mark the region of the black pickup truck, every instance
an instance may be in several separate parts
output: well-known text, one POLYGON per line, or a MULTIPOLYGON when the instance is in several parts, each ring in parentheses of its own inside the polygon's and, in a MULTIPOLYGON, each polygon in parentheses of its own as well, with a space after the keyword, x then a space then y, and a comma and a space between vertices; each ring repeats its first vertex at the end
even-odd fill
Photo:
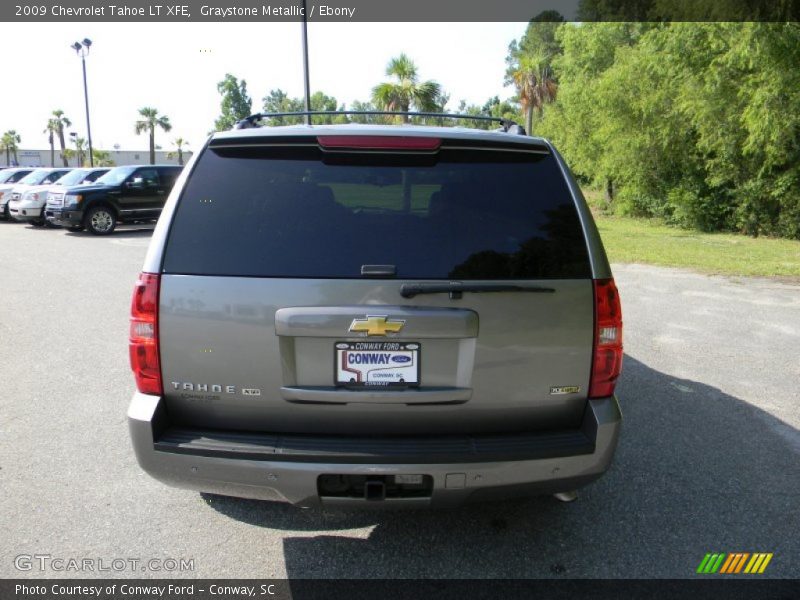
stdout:
POLYGON ((157 220, 173 185, 183 167, 172 165, 133 165, 113 168, 93 184, 68 187, 45 207, 45 216, 49 222, 76 230, 86 229, 94 235, 109 235, 120 222, 143 222, 157 220))

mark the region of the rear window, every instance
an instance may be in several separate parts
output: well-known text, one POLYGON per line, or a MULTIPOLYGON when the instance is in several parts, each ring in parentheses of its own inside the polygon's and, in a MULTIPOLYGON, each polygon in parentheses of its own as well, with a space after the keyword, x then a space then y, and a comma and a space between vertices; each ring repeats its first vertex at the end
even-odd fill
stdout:
POLYGON ((443 148, 434 154, 327 153, 314 146, 209 147, 201 156, 184 189, 175 213, 165 251, 164 272, 179 274, 307 278, 360 278, 362 265, 394 265, 399 279, 526 279, 591 277, 588 255, 575 205, 552 154, 443 148))

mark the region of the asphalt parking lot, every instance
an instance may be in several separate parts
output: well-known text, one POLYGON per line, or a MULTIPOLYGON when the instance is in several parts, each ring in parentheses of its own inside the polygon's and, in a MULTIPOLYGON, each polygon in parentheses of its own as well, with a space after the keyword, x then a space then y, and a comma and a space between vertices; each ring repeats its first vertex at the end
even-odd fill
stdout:
MULTIPOLYGON (((127 335, 130 294, 151 234, 146 230, 122 230, 107 238, 0 222, 0 382, 0 577, 92 576, 97 572, 17 571, 14 558, 22 554, 70 558, 194 559, 194 571, 168 573, 181 577, 691 577, 706 552, 774 552, 766 577, 797 577, 800 572, 800 510, 800 402, 800 285, 763 280, 710 277, 668 269, 618 264, 614 269, 624 308, 626 357, 618 393, 626 421, 614 467, 603 479, 583 490, 574 504, 562 504, 550 497, 474 506, 446 512, 400 512, 322 513, 276 504, 225 498, 168 488, 140 472, 129 445, 125 413, 134 384, 128 370, 127 335)), ((163 576, 167 573, 123 571, 102 576, 163 576)))

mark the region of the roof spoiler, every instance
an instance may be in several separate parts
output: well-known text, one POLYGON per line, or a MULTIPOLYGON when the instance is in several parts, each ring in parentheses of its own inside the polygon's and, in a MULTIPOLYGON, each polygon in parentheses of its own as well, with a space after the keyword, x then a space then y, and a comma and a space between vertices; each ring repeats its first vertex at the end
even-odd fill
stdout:
POLYGON ((485 115, 475 115, 429 112, 367 111, 343 110, 341 111, 309 111, 266 113, 256 113, 236 122, 233 129, 244 129, 262 127, 261 121, 272 118, 308 116, 336 116, 345 115, 368 116, 398 116, 442 119, 469 119, 467 120, 497 122, 500 126, 498 130, 514 135, 526 135, 525 129, 513 120, 485 115))

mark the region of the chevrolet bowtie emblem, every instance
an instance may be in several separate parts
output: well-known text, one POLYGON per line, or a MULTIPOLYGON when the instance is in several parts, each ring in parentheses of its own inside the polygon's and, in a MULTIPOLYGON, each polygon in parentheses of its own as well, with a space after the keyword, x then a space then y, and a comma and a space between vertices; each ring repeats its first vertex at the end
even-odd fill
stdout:
POLYGON ((389 333, 397 333, 403 328, 405 321, 397 319, 390 319, 386 316, 368 316, 365 318, 357 318, 353 320, 348 331, 355 333, 366 333, 367 336, 385 336, 389 333))

